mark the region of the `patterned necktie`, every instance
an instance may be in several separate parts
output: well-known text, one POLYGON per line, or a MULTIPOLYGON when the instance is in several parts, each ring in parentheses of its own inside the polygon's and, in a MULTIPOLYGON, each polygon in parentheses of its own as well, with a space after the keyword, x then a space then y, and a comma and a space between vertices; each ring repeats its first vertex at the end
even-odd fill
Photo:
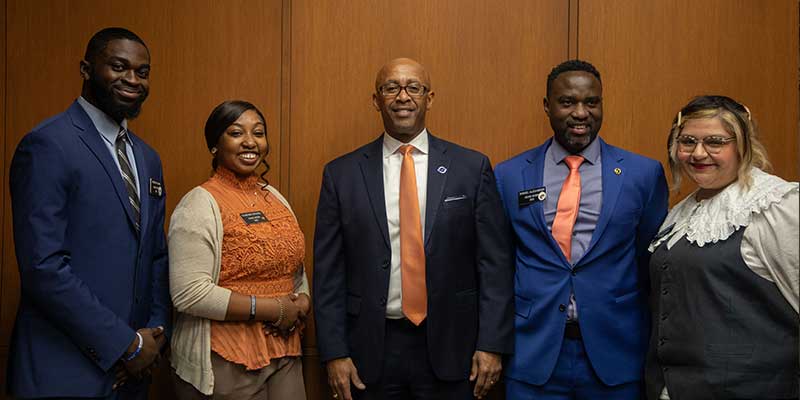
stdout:
POLYGON ((420 325, 425 318, 427 310, 427 296, 425 276, 425 256, 422 238, 422 231, 414 162, 411 153, 414 148, 410 145, 402 145, 399 150, 403 155, 401 170, 399 197, 400 232, 402 292, 402 310, 406 317, 416 325, 420 325))
POLYGON ((121 128, 115 142, 115 149, 121 172, 122 177, 128 193, 128 200, 132 207, 134 216, 134 225, 137 232, 140 230, 140 200, 136 190, 136 178, 133 173, 132 168, 127 153, 127 143, 126 145, 127 131, 123 128, 121 128))
POLYGON ((571 262, 571 249, 573 229, 578 213, 581 191, 581 182, 579 168, 585 159, 581 156, 572 155, 565 157, 565 162, 570 170, 569 174, 564 182, 561 190, 557 205, 557 212, 552 227, 552 234, 554 238, 559 245, 567 260, 571 262))

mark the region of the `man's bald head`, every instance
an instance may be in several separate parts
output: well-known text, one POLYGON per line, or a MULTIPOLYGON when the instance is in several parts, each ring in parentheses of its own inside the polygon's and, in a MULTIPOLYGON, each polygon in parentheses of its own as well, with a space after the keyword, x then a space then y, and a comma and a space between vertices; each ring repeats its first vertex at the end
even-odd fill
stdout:
POLYGON ((388 62, 381 68, 377 74, 375 82, 375 88, 377 89, 386 82, 386 77, 391 74, 389 73, 397 68, 414 71, 419 78, 420 82, 423 83, 430 91, 431 87, 430 76, 423 66, 415 60, 408 58, 397 58, 388 62))
POLYGON ((407 143, 424 130, 425 126, 425 117, 433 102, 434 92, 430 90, 431 86, 429 75, 423 66, 414 60, 406 58, 400 58, 389 61, 381 68, 376 77, 375 85, 376 89, 373 95, 373 105, 381 114, 386 133, 399 140, 407 143))

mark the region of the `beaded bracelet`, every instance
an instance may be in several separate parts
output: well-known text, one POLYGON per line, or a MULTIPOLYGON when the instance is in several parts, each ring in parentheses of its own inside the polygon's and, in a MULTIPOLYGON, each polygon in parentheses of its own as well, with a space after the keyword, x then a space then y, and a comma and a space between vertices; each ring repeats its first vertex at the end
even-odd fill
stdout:
POLYGON ((283 303, 280 299, 281 298, 275 298, 279 305, 279 315, 277 319, 274 323, 272 323, 273 326, 278 327, 281 323, 283 320, 285 316, 285 307, 283 303))
POLYGON ((250 295, 250 309, 249 320, 254 320, 256 316, 256 299, 255 295, 250 295))
POLYGON ((138 339, 138 343, 137 347, 134 352, 130 354, 130 355, 124 358, 124 361, 127 362, 131 361, 139 355, 143 347, 143 338, 139 332, 135 332, 135 335, 136 333, 138 339))

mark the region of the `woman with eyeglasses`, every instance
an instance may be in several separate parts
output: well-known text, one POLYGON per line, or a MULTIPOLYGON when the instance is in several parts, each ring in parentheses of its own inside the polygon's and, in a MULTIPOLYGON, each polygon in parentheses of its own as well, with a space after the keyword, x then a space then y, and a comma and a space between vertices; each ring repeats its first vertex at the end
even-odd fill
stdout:
POLYGON ((648 399, 798 399, 798 250, 800 218, 798 184, 767 173, 770 167, 763 145, 759 142, 750 112, 745 106, 725 96, 701 96, 692 100, 677 113, 670 133, 669 160, 675 190, 679 188, 682 176, 689 177, 698 188, 672 209, 650 247, 650 261, 652 329, 646 364, 646 387, 648 399))

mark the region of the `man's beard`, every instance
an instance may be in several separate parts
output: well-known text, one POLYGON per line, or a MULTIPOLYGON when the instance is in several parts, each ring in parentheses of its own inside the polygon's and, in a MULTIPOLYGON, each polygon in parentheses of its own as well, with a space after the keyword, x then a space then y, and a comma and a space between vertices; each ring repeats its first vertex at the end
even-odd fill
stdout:
POLYGON ((90 88, 97 104, 97 107, 107 114, 116 121, 121 121, 125 119, 131 120, 137 117, 141 111, 142 105, 149 93, 146 89, 142 89, 140 97, 132 103, 123 103, 118 100, 110 87, 105 86, 94 74, 89 80, 90 88))

